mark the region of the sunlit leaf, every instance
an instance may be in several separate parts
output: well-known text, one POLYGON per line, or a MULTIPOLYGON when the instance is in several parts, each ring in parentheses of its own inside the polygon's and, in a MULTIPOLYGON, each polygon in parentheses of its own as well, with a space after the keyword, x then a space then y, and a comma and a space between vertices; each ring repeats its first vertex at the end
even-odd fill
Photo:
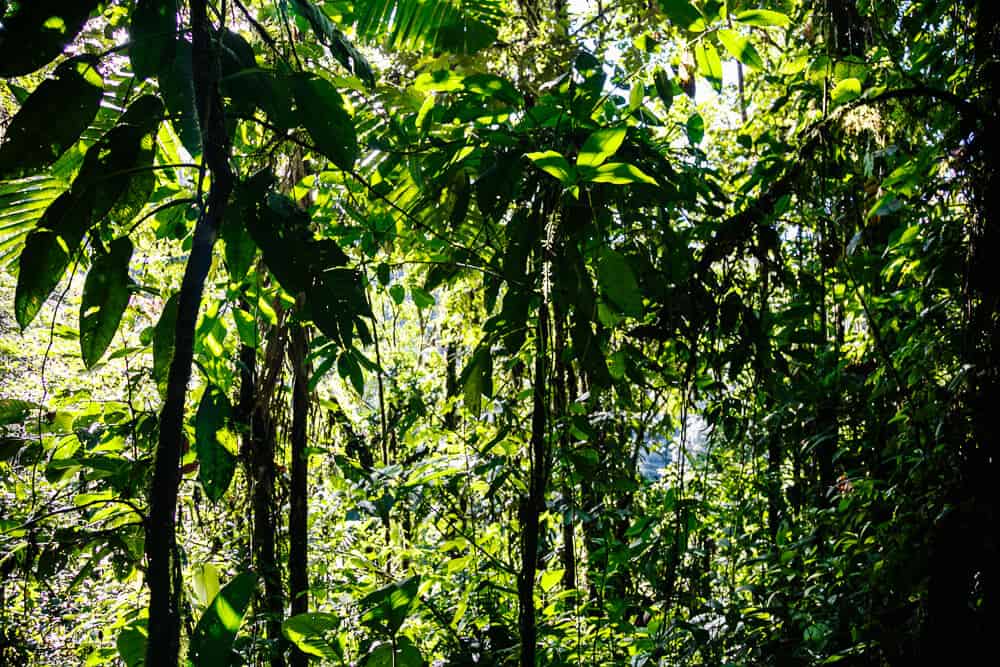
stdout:
POLYGON ((760 27, 784 27, 788 25, 790 21, 787 15, 776 11, 763 9, 750 9, 738 13, 733 16, 734 20, 744 24, 760 27))
POLYGON ((717 92, 721 92, 723 74, 721 60, 713 44, 705 40, 701 40, 695 47, 695 58, 697 65, 699 75, 708 81, 717 92))
POLYGON ((568 186, 573 184, 576 179, 575 171, 564 156, 554 151, 548 150, 549 151, 527 153, 526 155, 536 166, 559 180, 564 185, 568 186))
POLYGON ((282 628, 283 635, 303 653, 330 661, 344 661, 343 649, 338 639, 329 635, 340 626, 340 618, 332 614, 319 612, 313 612, 293 616, 284 621, 282 628))
POLYGON ((599 130, 591 134, 584 143, 577 158, 577 167, 596 167, 602 164, 618 150, 624 140, 626 133, 626 127, 617 127, 599 130))
POLYGON ((720 41, 732 57, 735 58, 745 65, 756 70, 765 70, 765 65, 762 58, 748 39, 736 31, 728 29, 720 29, 717 33, 720 41))
POLYGON ((131 280, 129 276, 129 265, 133 251, 133 244, 126 236, 113 241, 108 253, 100 255, 94 262, 86 278, 80 310, 80 340, 83 363, 88 368, 93 367, 100 359, 113 339, 129 301, 131 280))
POLYGON ((6 127, 0 147, 0 180, 17 178, 51 165, 77 141, 96 115, 103 93, 103 80, 95 67, 96 59, 86 56, 65 61, 53 72, 52 77, 43 81, 25 101, 6 127))
POLYGON ((189 658, 194 665, 211 665, 221 667, 240 664, 238 655, 233 653, 233 643, 257 585, 257 574, 247 572, 238 575, 218 593, 199 621, 191 637, 189 652, 189 658))

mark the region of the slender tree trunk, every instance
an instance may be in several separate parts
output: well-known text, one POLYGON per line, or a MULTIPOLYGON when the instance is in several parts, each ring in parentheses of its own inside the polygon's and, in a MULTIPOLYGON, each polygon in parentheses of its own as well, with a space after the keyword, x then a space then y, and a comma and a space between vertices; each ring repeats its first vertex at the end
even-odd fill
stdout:
MULTIPOLYGON (((775 543, 782 519, 784 507, 782 495, 782 482, 781 475, 782 455, 779 434, 767 431, 764 435, 767 453, 767 480, 768 528, 773 543, 775 543)), ((771 389, 773 374, 769 334, 769 301, 770 293, 769 270, 767 264, 767 253, 762 234, 758 244, 758 260, 760 267, 760 339, 758 343, 759 372, 763 374, 763 385, 767 396, 773 396, 771 389)), ((777 425, 768 425, 769 429, 777 425)))
POLYGON ((539 309, 535 358, 533 397, 532 428, 530 443, 530 455, 531 469, 528 496, 522 497, 519 510, 522 535, 521 542, 521 567, 518 579, 519 621, 521 652, 520 667, 536 667, 536 655, 537 631, 534 600, 534 583, 537 567, 540 532, 540 517, 545 508, 545 497, 548 460, 547 449, 546 381, 547 365, 546 361, 547 339, 547 304, 545 298, 539 309))
POLYGON ((280 571, 276 556, 276 538, 278 530, 275 502, 275 468, 276 430, 270 410, 277 380, 281 373, 284 356, 284 343, 287 327, 280 327, 274 331, 266 352, 263 382, 258 382, 254 408, 252 430, 253 442, 250 454, 253 487, 252 498, 253 524, 253 552, 256 569, 263 582, 263 609, 266 619, 266 632, 269 650, 269 661, 272 667, 285 667, 284 655, 285 641, 281 632, 285 603, 280 571))
POLYGON ((206 278, 211 267, 213 247, 234 185, 234 176, 228 162, 230 151, 222 102, 218 91, 219 65, 214 53, 206 0, 191 0, 190 7, 192 31, 193 77, 206 164, 212 176, 212 186, 195 228, 192 247, 181 285, 175 334, 174 354, 169 371, 167 393, 161 416, 158 442, 156 450, 145 545, 148 567, 146 576, 150 591, 146 665, 150 667, 165 666, 174 667, 178 664, 180 644, 179 590, 175 588, 176 514, 185 404, 194 351, 195 326, 206 278))
MULTIPOLYGON (((303 326, 293 325, 290 354, 294 375, 292 403, 291 470, 289 526, 289 589, 292 615, 306 613, 309 607, 308 594, 309 590, 308 575, 308 463, 307 444, 309 401, 309 370, 306 363, 306 352, 309 344, 303 326)), ((297 648, 293 648, 290 663, 293 667, 302 667, 308 664, 308 657, 297 648)))

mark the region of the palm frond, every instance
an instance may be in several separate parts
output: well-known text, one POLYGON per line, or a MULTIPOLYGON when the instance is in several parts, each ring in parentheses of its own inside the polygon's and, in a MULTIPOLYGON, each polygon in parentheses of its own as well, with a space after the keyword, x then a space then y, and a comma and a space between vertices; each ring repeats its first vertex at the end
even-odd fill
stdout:
POLYGON ((497 29, 504 16, 500 0, 356 0, 354 7, 354 25, 359 37, 364 40, 381 44, 387 49, 444 52, 469 55, 475 53, 492 44, 497 39, 497 29))

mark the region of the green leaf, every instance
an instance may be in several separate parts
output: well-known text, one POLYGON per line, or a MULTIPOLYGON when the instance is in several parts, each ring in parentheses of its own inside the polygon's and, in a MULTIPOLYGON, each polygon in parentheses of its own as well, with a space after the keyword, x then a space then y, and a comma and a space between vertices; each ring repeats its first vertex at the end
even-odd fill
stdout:
POLYGON ((536 166, 559 180, 565 186, 572 186, 576 181, 576 175, 574 170, 564 156, 552 150, 547 151, 526 153, 526 155, 536 166))
POLYGON ((153 338, 153 377, 161 392, 164 394, 174 353, 174 343, 179 300, 179 293, 175 293, 165 303, 160 317, 155 327, 153 338))
POLYGON ((641 107, 645 97, 645 86, 642 80, 637 80, 632 85, 629 92, 628 111, 631 112, 635 111, 641 107))
POLYGON ((613 304, 623 312, 634 317, 642 315, 643 303, 642 295, 634 274, 624 255, 607 247, 601 249, 599 256, 597 270, 598 282, 603 292, 613 304))
POLYGON ((0 3, 0 77, 6 78, 25 75, 40 69, 60 55, 65 47, 76 37, 93 11, 101 4, 101 0, 22 0, 13 4, 13 11, 4 11, 7 3, 0 3))
POLYGON ((185 39, 180 39, 175 44, 174 57, 159 70, 157 77, 162 97, 171 118, 171 122, 187 151, 194 157, 202 153, 202 140, 197 110, 193 76, 192 45, 185 39))
POLYGON ((360 79, 370 88, 375 88, 375 78, 370 65, 364 57, 346 37, 323 12, 320 8, 308 0, 293 0, 292 4, 296 12, 306 19, 321 42, 327 46, 338 62, 360 79))
POLYGON ((666 72, 661 68, 657 68, 654 73, 654 82, 658 95, 663 102, 668 111, 672 105, 674 93, 673 84, 666 72))
POLYGON ((761 9, 751 9, 736 14, 733 18, 738 22, 748 25, 760 27, 786 27, 791 22, 787 15, 776 11, 761 9))
POLYGON ((602 164, 618 150, 624 140, 626 133, 626 127, 617 127, 599 130, 590 135, 584 143, 577 158, 577 167, 596 167, 602 164))
POLYGON ((234 320, 241 343, 249 347, 256 348, 260 343, 256 320, 249 312, 240 308, 233 308, 233 314, 234 320))
POLYGON ((686 124, 686 129, 689 140, 692 145, 700 144, 704 137, 705 131, 705 125, 703 117, 696 112, 690 116, 686 124))
POLYGON ((831 99, 836 104, 842 104, 855 99, 861 95, 861 82, 856 78, 848 78, 839 82, 833 89, 831 93, 831 99))
POLYGON ((332 614, 319 612, 301 614, 288 618, 282 625, 282 634, 305 654, 317 657, 331 662, 335 661, 343 662, 343 649, 339 642, 336 638, 328 639, 328 634, 336 630, 340 624, 340 618, 332 614))
POLYGON ((138 0, 132 16, 129 54, 133 71, 140 80, 153 76, 173 60, 177 41, 177 0, 138 0))
POLYGON ((433 296, 423 289, 419 287, 412 287, 410 291, 415 305, 421 310, 424 310, 433 306, 436 302, 436 300, 433 296))
POLYGON ((195 447, 199 463, 199 479, 208 498, 214 502, 220 500, 230 485, 236 466, 236 450, 235 437, 228 427, 233 413, 227 395, 214 385, 209 385, 203 394, 195 417, 195 447))
POLYGON ((361 623, 369 627, 383 632, 388 636, 395 636, 407 616, 412 605, 417 598, 417 592, 420 582, 420 576, 418 575, 388 585, 368 595, 360 601, 359 607, 366 610, 361 617, 361 623))
POLYGON ((302 319, 312 319, 323 333, 346 348, 350 348, 355 329, 360 340, 366 344, 369 338, 366 326, 361 318, 372 317, 359 270, 345 267, 349 258, 333 239, 316 239, 309 227, 309 216, 292 201, 283 195, 265 192, 266 205, 257 206, 255 214, 247 218, 247 226, 257 246, 261 248, 265 263, 284 289, 294 295, 305 295, 302 319))
POLYGON ((351 350, 344 350, 339 356, 337 361, 338 373, 342 378, 349 379, 356 392, 363 397, 365 385, 363 372, 360 365, 354 357, 351 350))
POLYGON ((295 98, 301 121, 318 150, 344 171, 351 171, 357 158, 359 149, 353 120, 345 108, 342 98, 333 84, 322 77, 303 75, 295 78, 293 84, 295 98))
POLYGON ((695 55, 698 71, 701 76, 708 81, 717 92, 721 92, 722 86, 722 78, 723 74, 721 60, 716 49, 711 43, 706 40, 702 40, 695 46, 695 55))
POLYGON ((491 350, 488 342, 482 342, 474 353, 460 376, 459 383, 464 388, 464 402, 467 409, 476 416, 480 414, 481 404, 481 397, 485 395, 489 397, 493 395, 492 379, 493 373, 493 360, 491 350))
POLYGON ((93 199, 92 217, 95 224, 110 214, 116 221, 127 222, 146 204, 156 180, 150 169, 155 155, 155 137, 164 112, 163 103, 154 95, 144 95, 132 103, 116 125, 88 150, 72 187, 74 193, 91 192, 93 199))
POLYGON ((252 210, 260 196, 260 192, 252 192, 246 185, 241 184, 236 187, 232 203, 227 209, 220 231, 220 235, 225 244, 224 253, 230 280, 236 283, 243 281, 253 263, 257 248, 244 222, 247 217, 253 214, 252 210))
POLYGON ((142 667, 145 663, 145 657, 147 645, 147 631, 145 621, 124 627, 117 637, 116 646, 118 653, 127 667, 142 667))
POLYGON ((542 572, 539 583, 542 590, 547 593, 550 592, 563 577, 565 570, 561 568, 551 569, 542 572))
POLYGON ((395 646, 390 642, 376 643, 362 661, 362 667, 421 667, 425 664, 419 650, 406 636, 397 638, 395 646))
POLYGON ((394 302, 397 306, 402 304, 405 299, 405 289, 402 285, 398 284, 393 284, 389 289, 389 293, 394 302))
POLYGON ((498 0, 368 0, 355 4, 354 25, 358 35, 363 39, 381 44, 389 51, 433 51, 470 55, 490 45, 496 40, 499 28, 504 18, 503 3, 498 0))
POLYGON ((28 326, 62 278, 85 233, 91 224, 89 199, 67 192, 54 201, 46 210, 34 231, 29 234, 19 259, 18 280, 15 295, 15 317, 22 331, 28 326))
POLYGON ((624 163, 606 163, 596 168, 586 179, 592 182, 616 184, 646 183, 652 185, 658 185, 655 179, 651 177, 632 164, 624 163))
POLYGON ((257 577, 255 573, 246 572, 237 576, 221 590, 198 622, 190 641, 189 658, 194 665, 210 665, 214 667, 223 667, 240 664, 239 658, 232 650, 235 637, 241 625, 248 606, 257 586, 257 577))
POLYGON ((659 4, 663 11, 674 25, 680 28, 694 32, 698 32, 703 31, 706 27, 701 13, 687 0, 659 0, 659 4))
POLYGON ((464 91, 487 98, 492 98, 508 104, 519 105, 524 102, 521 94, 509 80, 492 74, 480 73, 464 77, 463 82, 464 91))
POLYGON ((733 30, 727 29, 719 29, 717 33, 720 41, 732 57, 736 58, 740 62, 752 69, 761 71, 765 69, 765 65, 760 55, 746 37, 733 30))
POLYGON ((112 242, 108 253, 100 255, 94 262, 85 281, 80 311, 80 339, 82 358, 86 368, 92 368, 100 359, 114 338, 130 298, 129 264, 133 253, 133 244, 126 236, 112 242))
POLYGON ((5 426, 22 423, 30 416, 33 411, 37 410, 40 406, 34 403, 18 399, 0 399, 0 426, 5 426))
POLYGON ((66 61, 57 67, 50 78, 44 80, 26 100, 7 126, 0 149, 0 180, 18 178, 51 165, 75 143, 93 120, 98 110, 103 93, 104 81, 95 67, 96 59, 88 56, 80 56, 66 61))
POLYGON ((192 584, 197 601, 201 606, 206 607, 211 603, 220 590, 220 586, 218 573, 218 569, 210 563, 206 563, 195 567, 192 573, 192 584))

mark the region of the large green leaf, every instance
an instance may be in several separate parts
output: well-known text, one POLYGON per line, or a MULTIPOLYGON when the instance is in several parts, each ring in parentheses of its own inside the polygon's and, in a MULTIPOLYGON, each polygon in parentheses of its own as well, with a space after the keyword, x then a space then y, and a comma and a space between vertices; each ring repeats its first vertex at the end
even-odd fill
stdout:
POLYGON ((420 580, 419 574, 388 585, 368 595, 359 603, 359 607, 365 610, 361 617, 362 624, 382 632, 387 636, 395 636, 407 616, 412 605, 416 601, 420 580))
POLYGON ((312 319, 323 333, 346 348, 350 346, 356 328, 363 343, 367 340, 367 328, 360 318, 372 316, 358 270, 346 267, 348 257, 333 239, 316 239, 309 227, 309 218, 294 202, 282 195, 272 193, 265 196, 266 203, 258 207, 256 213, 245 220, 256 244, 262 250, 264 262, 284 289, 294 295, 302 295, 306 298, 301 314, 304 319, 312 319))
POLYGON ((391 642, 376 643, 361 662, 362 667, 422 667, 425 663, 419 650, 406 636, 396 638, 395 645, 391 642))
POLYGON ((142 667, 145 663, 145 659, 148 637, 145 621, 127 626, 121 630, 116 641, 116 647, 119 655, 127 667, 142 667))
POLYGON ((18 281, 15 294, 15 317, 22 330, 29 325, 63 276, 91 223, 90 212, 92 199, 85 194, 79 197, 68 191, 62 195, 45 211, 36 229, 29 234, 19 259, 18 281))
POLYGON ((319 612, 301 614, 288 618, 282 625, 282 634, 305 654, 317 657, 332 662, 337 661, 342 662, 344 657, 342 647, 337 638, 329 638, 329 634, 337 629, 340 624, 340 618, 332 614, 319 612))
POLYGON ((94 367, 112 341, 128 303, 130 295, 129 265, 133 251, 133 244, 126 236, 112 242, 108 253, 100 255, 93 264, 86 278, 80 310, 80 341, 83 361, 87 368, 94 367))
POLYGON ((364 39, 377 42, 391 50, 423 50, 464 54, 472 54, 490 45, 496 40, 498 28, 504 17, 503 4, 500 0, 369 0, 355 5, 354 24, 359 35, 364 39))
POLYGON ((584 177, 591 182, 619 184, 646 183, 652 185, 657 185, 656 180, 632 164, 615 162, 603 164, 592 170, 588 170, 584 177))
POLYGON ((846 78, 838 83, 831 92, 831 99, 836 104, 841 104, 855 99, 860 96, 862 88, 860 80, 856 78, 846 78))
POLYGON ((226 262, 226 267, 232 281, 238 283, 246 276, 252 264, 256 254, 256 247, 243 222, 244 211, 237 203, 227 208, 226 215, 220 230, 220 235, 224 242, 224 254, 226 262))
POLYGON ((545 151, 527 153, 526 156, 535 166, 556 178, 565 186, 569 187, 576 182, 576 174, 575 169, 571 166, 566 158, 556 151, 549 150, 545 151))
POLYGON ((0 180, 16 178, 51 165, 77 140, 95 117, 103 94, 103 80, 95 67, 96 60, 86 55, 68 60, 57 67, 52 76, 41 83, 25 101, 6 129, 0 149, 0 180))
POLYGON ((618 150, 624 140, 626 133, 626 127, 618 127, 599 130, 591 134, 584 143, 577 157, 577 167, 596 167, 602 164, 618 150))
POLYGON ((189 41, 183 39, 176 41, 173 59, 163 66, 158 73, 160 92, 171 117, 171 121, 185 149, 192 155, 200 155, 202 148, 201 134, 197 111, 193 75, 192 47, 189 41))
POLYGON ((40 406, 32 402, 18 399, 9 399, 5 398, 0 400, 0 426, 5 426, 22 423, 28 418, 33 411, 38 409, 40 406))
POLYGON ((115 126, 87 151, 82 165, 72 187, 74 193, 91 192, 93 199, 92 217, 95 224, 109 214, 119 223, 127 223, 146 203, 155 181, 150 170, 155 154, 155 137, 164 112, 163 103, 154 95, 145 95, 133 102, 115 126))
POLYGON ((721 60, 714 45, 706 40, 701 40, 695 47, 695 57, 699 74, 710 83, 717 92, 721 92, 723 74, 721 60))
POLYGON ((489 343, 487 342, 477 348, 460 376, 459 383, 463 388, 465 406, 472 414, 479 416, 482 396, 492 397, 493 393, 493 361, 489 343))
POLYGON ((140 79, 148 78, 156 74, 173 60, 177 39, 177 0, 138 0, 132 16, 129 53, 133 71, 140 79))
POLYGON ((208 498, 214 502, 219 501, 230 485, 236 466, 235 435, 228 429, 232 416, 232 409, 226 394, 216 386, 210 385, 203 393, 195 419, 195 447, 199 463, 199 479, 208 498))
POLYGON ((295 77, 293 84, 295 98, 301 122, 309 134, 317 149, 342 169, 349 171, 353 169, 359 151, 356 132, 353 120, 345 108, 342 98, 333 84, 322 77, 307 75, 295 77))
POLYGON ((335 26, 319 7, 309 0, 293 0, 292 5, 299 14, 305 17, 321 42, 329 48, 332 54, 343 66, 354 74, 370 88, 375 88, 375 79, 370 65, 365 58, 347 38, 341 30, 335 26))
POLYGON ((739 22, 748 25, 760 27, 786 27, 790 22, 789 17, 783 13, 771 10, 759 9, 750 9, 737 13, 733 18, 739 22))
POLYGON ((3 11, 5 4, 0 4, 0 77, 11 77, 25 75, 40 69, 60 55, 67 44, 75 38, 92 12, 101 4, 101 0, 22 0, 12 4, 13 10, 3 11))
POLYGON ((698 32, 705 29, 705 23, 701 14, 692 4, 689 0, 659 0, 660 6, 671 22, 678 27, 687 30, 698 32))
POLYGON ((759 70, 765 70, 765 65, 760 55, 747 38, 734 30, 726 29, 720 29, 717 33, 720 41, 732 57, 733 57, 752 69, 759 70))
POLYGON ((218 593, 199 621, 191 638, 189 652, 189 659, 194 665, 201 666, 223 667, 239 664, 239 658, 233 651, 233 644, 257 585, 257 574, 247 572, 238 575, 218 593))
POLYGON ((36 176, 14 181, 0 182, 0 267, 7 265, 23 248, 26 236, 36 227, 40 219, 53 202, 67 190, 67 184, 50 176, 36 176))
POLYGON ((159 319, 154 330, 152 345, 153 359, 153 377, 161 393, 165 392, 174 351, 174 342, 179 300, 179 293, 174 293, 165 303, 159 319))
POLYGON ((642 294, 634 274, 629 264, 623 255, 616 251, 605 247, 601 249, 597 269, 597 277, 602 290, 612 303, 628 315, 637 316, 641 315, 643 305, 642 294))

